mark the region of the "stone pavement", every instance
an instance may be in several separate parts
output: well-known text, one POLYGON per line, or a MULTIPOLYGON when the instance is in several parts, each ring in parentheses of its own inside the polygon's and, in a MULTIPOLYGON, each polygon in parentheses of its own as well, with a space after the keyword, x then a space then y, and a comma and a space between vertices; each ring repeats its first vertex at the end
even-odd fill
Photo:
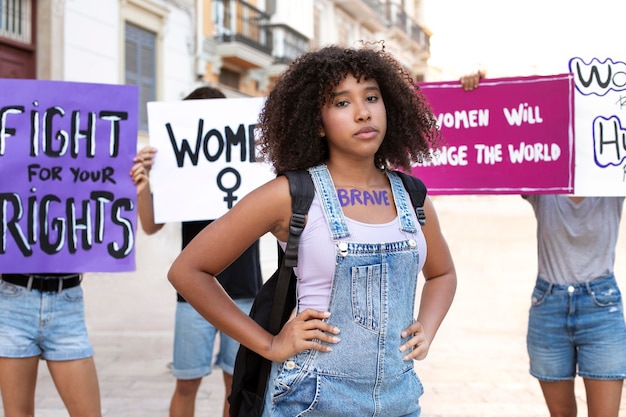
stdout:
MULTIPOLYGON (((533 417, 548 416, 538 384, 528 373, 525 337, 528 305, 536 271, 535 222, 530 205, 517 196, 447 196, 434 198, 442 227, 452 250, 458 273, 458 289, 454 303, 425 360, 416 363, 416 369, 426 387, 421 401, 424 417, 533 417)), ((177 254, 180 243, 178 225, 167 225, 158 235, 148 237, 140 233, 137 239, 137 272, 124 274, 88 274, 84 282, 87 322, 96 354, 95 358, 100 380, 104 417, 166 417, 174 382, 167 365, 171 359, 175 294, 165 277, 168 266, 177 254)), ((37 390, 37 417, 67 416, 43 362, 40 367, 37 390)), ((196 416, 220 416, 223 391, 219 369, 204 380, 198 397, 196 416)), ((622 289, 626 289, 626 230, 622 229, 615 272, 622 289)), ((271 239, 263 239, 264 274, 270 275, 274 267, 274 247, 271 239)), ((583 388, 580 379, 577 386, 580 417, 587 417, 583 388)), ((620 416, 626 417, 626 391, 620 416)))

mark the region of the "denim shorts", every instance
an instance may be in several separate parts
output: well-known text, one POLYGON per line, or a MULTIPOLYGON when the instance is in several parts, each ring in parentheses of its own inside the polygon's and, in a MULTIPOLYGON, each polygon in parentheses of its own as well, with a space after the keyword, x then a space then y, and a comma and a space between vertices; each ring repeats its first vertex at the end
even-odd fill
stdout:
MULTIPOLYGON (((218 333, 216 328, 199 314, 193 307, 186 302, 177 302, 175 319, 174 348, 172 371, 175 378, 184 380, 201 378, 211 373, 213 364, 217 365, 226 373, 233 374, 236 355, 240 344, 223 333, 219 333, 219 350, 214 364, 213 359, 214 344, 218 333)), ((237 299, 233 301, 248 315, 252 305, 253 299, 237 299)))
POLYGON ((23 358, 39 356, 46 360, 59 361, 83 359, 93 356, 93 350, 87 334, 84 317, 83 291, 80 285, 58 292, 43 292, 36 290, 29 291, 24 287, 0 281, 0 357, 11 358, 23 358))
POLYGON ((559 285, 550 284, 539 277, 533 292, 528 324, 527 345, 530 361, 530 373, 541 381, 558 381, 575 379, 576 374, 584 378, 603 380, 620 380, 626 378, 626 329, 621 294, 614 277, 610 275, 583 284, 559 285))

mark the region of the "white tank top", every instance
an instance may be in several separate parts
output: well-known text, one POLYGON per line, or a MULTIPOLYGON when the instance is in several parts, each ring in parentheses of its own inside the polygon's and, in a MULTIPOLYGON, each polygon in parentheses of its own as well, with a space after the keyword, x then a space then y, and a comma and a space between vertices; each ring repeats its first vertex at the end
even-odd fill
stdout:
MULTIPOLYGON (((317 192, 316 193, 309 211, 306 225, 300 239, 298 255, 298 266, 294 269, 298 279, 297 284, 298 312, 308 308, 324 311, 328 309, 332 281, 334 274, 336 253, 335 244, 331 239, 330 234, 317 192)), ((398 217, 392 221, 384 224, 368 224, 352 220, 346 217, 346 221, 351 234, 345 241, 364 243, 377 243, 401 241, 412 238, 417 241, 419 257, 419 271, 423 267, 426 256, 426 244, 424 236, 419 226, 416 235, 404 232, 400 228, 398 217)), ((285 249, 286 243, 281 241, 281 247, 285 249)), ((419 225, 413 213, 415 224, 419 225)), ((407 192, 407 202, 410 200, 407 192)))

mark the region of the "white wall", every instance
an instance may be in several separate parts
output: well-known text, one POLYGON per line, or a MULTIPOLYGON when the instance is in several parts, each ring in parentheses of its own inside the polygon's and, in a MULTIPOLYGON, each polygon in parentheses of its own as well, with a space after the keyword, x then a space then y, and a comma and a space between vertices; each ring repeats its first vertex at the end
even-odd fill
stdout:
POLYGON ((111 0, 97 1, 67 1, 64 16, 64 52, 63 63, 64 73, 63 78, 67 81, 90 82, 113 84, 119 83, 119 64, 122 51, 118 51, 119 2, 111 0))

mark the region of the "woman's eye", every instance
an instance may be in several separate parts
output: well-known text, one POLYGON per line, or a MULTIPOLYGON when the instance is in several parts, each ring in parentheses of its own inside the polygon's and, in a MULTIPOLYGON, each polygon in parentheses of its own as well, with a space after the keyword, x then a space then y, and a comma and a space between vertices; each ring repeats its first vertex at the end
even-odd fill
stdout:
POLYGON ((348 105, 348 101, 342 100, 340 102, 339 100, 336 104, 337 107, 344 107, 348 105))
POLYGON ((371 96, 367 97, 367 101, 372 102, 374 102, 378 100, 378 96, 372 95, 374 96, 371 96))

